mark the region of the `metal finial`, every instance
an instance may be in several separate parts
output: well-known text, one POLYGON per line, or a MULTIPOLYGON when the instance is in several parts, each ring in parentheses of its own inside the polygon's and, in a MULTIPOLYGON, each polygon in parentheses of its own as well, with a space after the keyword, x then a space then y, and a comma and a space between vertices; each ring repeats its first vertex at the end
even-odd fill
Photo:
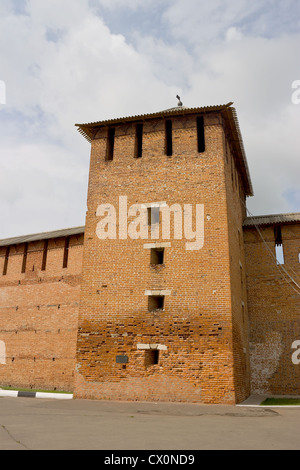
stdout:
POLYGON ((178 100, 178 106, 180 106, 180 108, 183 104, 181 101, 179 96, 177 94, 176 97, 178 100))

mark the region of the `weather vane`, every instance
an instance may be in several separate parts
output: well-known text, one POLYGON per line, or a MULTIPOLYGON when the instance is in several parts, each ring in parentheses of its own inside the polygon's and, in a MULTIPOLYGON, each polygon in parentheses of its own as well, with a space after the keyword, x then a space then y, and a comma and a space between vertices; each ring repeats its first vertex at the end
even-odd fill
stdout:
POLYGON ((176 95, 176 97, 178 100, 178 106, 180 106, 180 108, 183 104, 180 99, 179 95, 176 95))

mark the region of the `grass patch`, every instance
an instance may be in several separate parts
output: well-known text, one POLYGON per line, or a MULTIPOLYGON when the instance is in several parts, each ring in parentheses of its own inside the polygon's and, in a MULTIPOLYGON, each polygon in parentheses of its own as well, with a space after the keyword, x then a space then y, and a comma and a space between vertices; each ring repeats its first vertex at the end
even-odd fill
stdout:
POLYGON ((300 399, 296 398, 267 398, 259 405, 264 406, 300 406, 300 399))
POLYGON ((68 391, 54 390, 50 390, 38 389, 24 388, 12 387, 6 386, 8 387, 2 386, 4 387, 0 387, 0 390, 13 390, 29 392, 33 392, 52 393, 59 393, 68 394, 72 394, 73 392, 68 391))

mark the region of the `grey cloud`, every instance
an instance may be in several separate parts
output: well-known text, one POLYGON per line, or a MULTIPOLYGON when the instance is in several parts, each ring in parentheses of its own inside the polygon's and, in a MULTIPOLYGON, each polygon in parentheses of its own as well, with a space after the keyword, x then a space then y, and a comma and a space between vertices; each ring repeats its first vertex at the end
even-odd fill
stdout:
POLYGON ((55 229, 84 223, 90 147, 75 130, 75 123, 157 111, 173 106, 178 92, 186 106, 200 106, 234 101, 238 113, 256 197, 249 201, 249 209, 256 214, 293 211, 297 203, 299 150, 300 146, 298 127, 300 107, 291 103, 291 82, 300 78, 297 59, 299 39, 296 30, 295 2, 229 0, 224 1, 174 0, 165 2, 133 0, 129 3, 121 0, 81 1, 29 0, 26 15, 14 10, 11 0, 0 2, 0 46, 2 51, 0 77, 7 84, 7 104, 0 108, 0 168, 1 174, 0 205, 6 221, 1 227, 0 237, 29 232, 55 229), (130 16, 123 13, 127 3, 131 14, 129 24, 122 25, 130 16), (276 10, 283 20, 281 27, 277 28, 276 10))

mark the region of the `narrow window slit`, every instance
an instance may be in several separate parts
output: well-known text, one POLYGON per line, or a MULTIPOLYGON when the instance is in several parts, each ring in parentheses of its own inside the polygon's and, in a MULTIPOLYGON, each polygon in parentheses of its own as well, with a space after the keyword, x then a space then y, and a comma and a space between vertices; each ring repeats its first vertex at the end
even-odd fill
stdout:
POLYGON ((136 127, 136 132, 135 151, 135 158, 141 158, 142 156, 142 152, 143 134, 143 124, 137 124, 136 127))
POLYGON ((66 237, 65 240, 64 252, 63 263, 63 268, 67 268, 68 262, 69 246, 69 237, 66 237))
POLYGON ((110 128, 108 129, 107 144, 106 159, 107 161, 111 161, 113 160, 114 152, 115 134, 115 128, 110 128))
POLYGON ((166 155, 168 156, 172 156, 173 152, 172 133, 172 121, 170 120, 166 120, 165 125, 165 131, 166 149, 166 155))
POLYGON ((275 244, 277 245, 281 245, 282 243, 282 238, 281 227, 279 226, 275 226, 274 228, 275 244))
POLYGON ((7 273, 8 264, 10 249, 10 247, 7 247, 6 250, 4 264, 3 271, 3 275, 6 275, 7 273))
POLYGON ((205 152, 205 144, 204 125, 204 120, 202 116, 198 116, 200 117, 197 117, 197 138, 198 148, 198 152, 201 153, 205 152))
POLYGON ((45 240, 44 243, 43 252, 42 265, 41 269, 43 272, 46 268, 47 255, 48 247, 48 240, 45 240))
POLYGON ((24 246, 23 260, 22 265, 21 273, 25 273, 26 271, 26 265, 28 249, 28 243, 26 242, 24 246))

